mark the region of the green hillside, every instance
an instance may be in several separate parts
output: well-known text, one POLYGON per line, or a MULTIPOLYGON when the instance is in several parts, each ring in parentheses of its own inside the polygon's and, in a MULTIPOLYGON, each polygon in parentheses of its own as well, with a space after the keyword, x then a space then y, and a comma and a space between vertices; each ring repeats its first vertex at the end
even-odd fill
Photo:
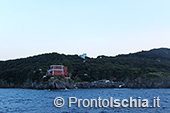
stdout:
MULTIPOLYGON (((170 76, 170 49, 165 48, 161 48, 159 49, 155 49, 148 51, 144 51, 136 53, 124 55, 120 55, 113 57, 103 56, 99 56, 96 58, 89 58, 87 57, 85 61, 77 55, 67 55, 55 53, 44 54, 31 57, 13 60, 3 61, 0 62, 0 81, 10 84, 21 85, 29 81, 29 82, 40 81, 45 74, 50 65, 61 64, 68 67, 68 71, 72 76, 73 80, 86 81, 91 81, 103 79, 109 79, 112 77, 116 77, 118 82, 119 81, 132 81, 139 77, 142 78, 148 79, 153 78, 165 78, 170 76), (84 76, 84 74, 88 74, 88 76, 84 76), (42 71, 38 70, 42 68, 42 71)), ((2 82, 0 84, 1 85, 2 82)))

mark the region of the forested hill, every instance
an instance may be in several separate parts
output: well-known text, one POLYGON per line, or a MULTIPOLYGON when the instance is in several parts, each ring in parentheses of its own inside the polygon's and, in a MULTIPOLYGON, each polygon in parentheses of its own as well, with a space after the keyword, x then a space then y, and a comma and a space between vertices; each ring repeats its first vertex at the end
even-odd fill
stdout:
POLYGON ((72 74, 72 78, 76 80, 78 77, 78 80, 85 81, 91 81, 103 79, 109 79, 112 77, 116 77, 118 81, 132 81, 138 78, 149 79, 147 78, 152 79, 158 78, 165 79, 170 76, 170 49, 165 48, 162 48, 158 49, 153 49, 149 51, 144 51, 131 54, 124 55, 120 55, 113 57, 103 56, 99 56, 96 58, 91 58, 87 57, 86 60, 85 60, 81 58, 77 55, 67 55, 55 53, 44 54, 31 57, 13 60, 4 61, 0 61, 0 86, 5 83, 17 85, 25 84, 27 82, 32 82, 41 80, 42 77, 46 72, 50 65, 61 64, 68 67, 68 71, 72 74), (89 75, 85 77, 84 74, 89 75), (39 70, 41 69, 42 71, 39 70))
POLYGON ((158 59, 162 60, 160 59, 165 60, 170 60, 170 49, 166 48, 162 48, 158 49, 153 49, 149 51, 144 51, 132 54, 135 56, 148 58, 153 59, 155 59, 160 60, 158 59))

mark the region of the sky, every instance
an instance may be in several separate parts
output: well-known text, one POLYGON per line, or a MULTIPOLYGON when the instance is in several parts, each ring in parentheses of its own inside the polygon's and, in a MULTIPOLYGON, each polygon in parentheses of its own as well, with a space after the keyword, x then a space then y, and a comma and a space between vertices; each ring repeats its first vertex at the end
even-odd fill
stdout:
POLYGON ((96 57, 100 55, 114 56, 120 54, 126 54, 135 52, 143 50, 149 50, 155 48, 165 47, 170 48, 170 0, 0 0, 0 60, 6 60, 20 58, 46 53, 56 52, 60 53, 69 54, 78 54, 86 53, 90 57, 96 57))

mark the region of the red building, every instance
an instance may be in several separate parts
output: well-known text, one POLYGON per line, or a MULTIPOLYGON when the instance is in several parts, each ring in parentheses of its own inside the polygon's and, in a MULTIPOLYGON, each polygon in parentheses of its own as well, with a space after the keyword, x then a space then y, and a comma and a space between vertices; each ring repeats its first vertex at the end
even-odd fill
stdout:
POLYGON ((62 65, 51 65, 49 70, 48 70, 46 75, 56 75, 56 76, 60 75, 64 76, 67 75, 67 67, 65 67, 62 65))

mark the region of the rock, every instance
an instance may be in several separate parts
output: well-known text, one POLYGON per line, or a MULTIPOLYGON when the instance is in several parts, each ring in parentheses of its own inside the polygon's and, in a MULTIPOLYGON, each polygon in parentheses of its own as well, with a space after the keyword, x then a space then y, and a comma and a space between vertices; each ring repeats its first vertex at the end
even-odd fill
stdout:
POLYGON ((108 83, 96 81, 94 82, 89 83, 91 82, 78 82, 74 85, 76 85, 76 87, 81 88, 113 88, 117 87, 118 89, 119 85, 125 86, 124 85, 124 83, 122 82, 112 82, 108 83))

